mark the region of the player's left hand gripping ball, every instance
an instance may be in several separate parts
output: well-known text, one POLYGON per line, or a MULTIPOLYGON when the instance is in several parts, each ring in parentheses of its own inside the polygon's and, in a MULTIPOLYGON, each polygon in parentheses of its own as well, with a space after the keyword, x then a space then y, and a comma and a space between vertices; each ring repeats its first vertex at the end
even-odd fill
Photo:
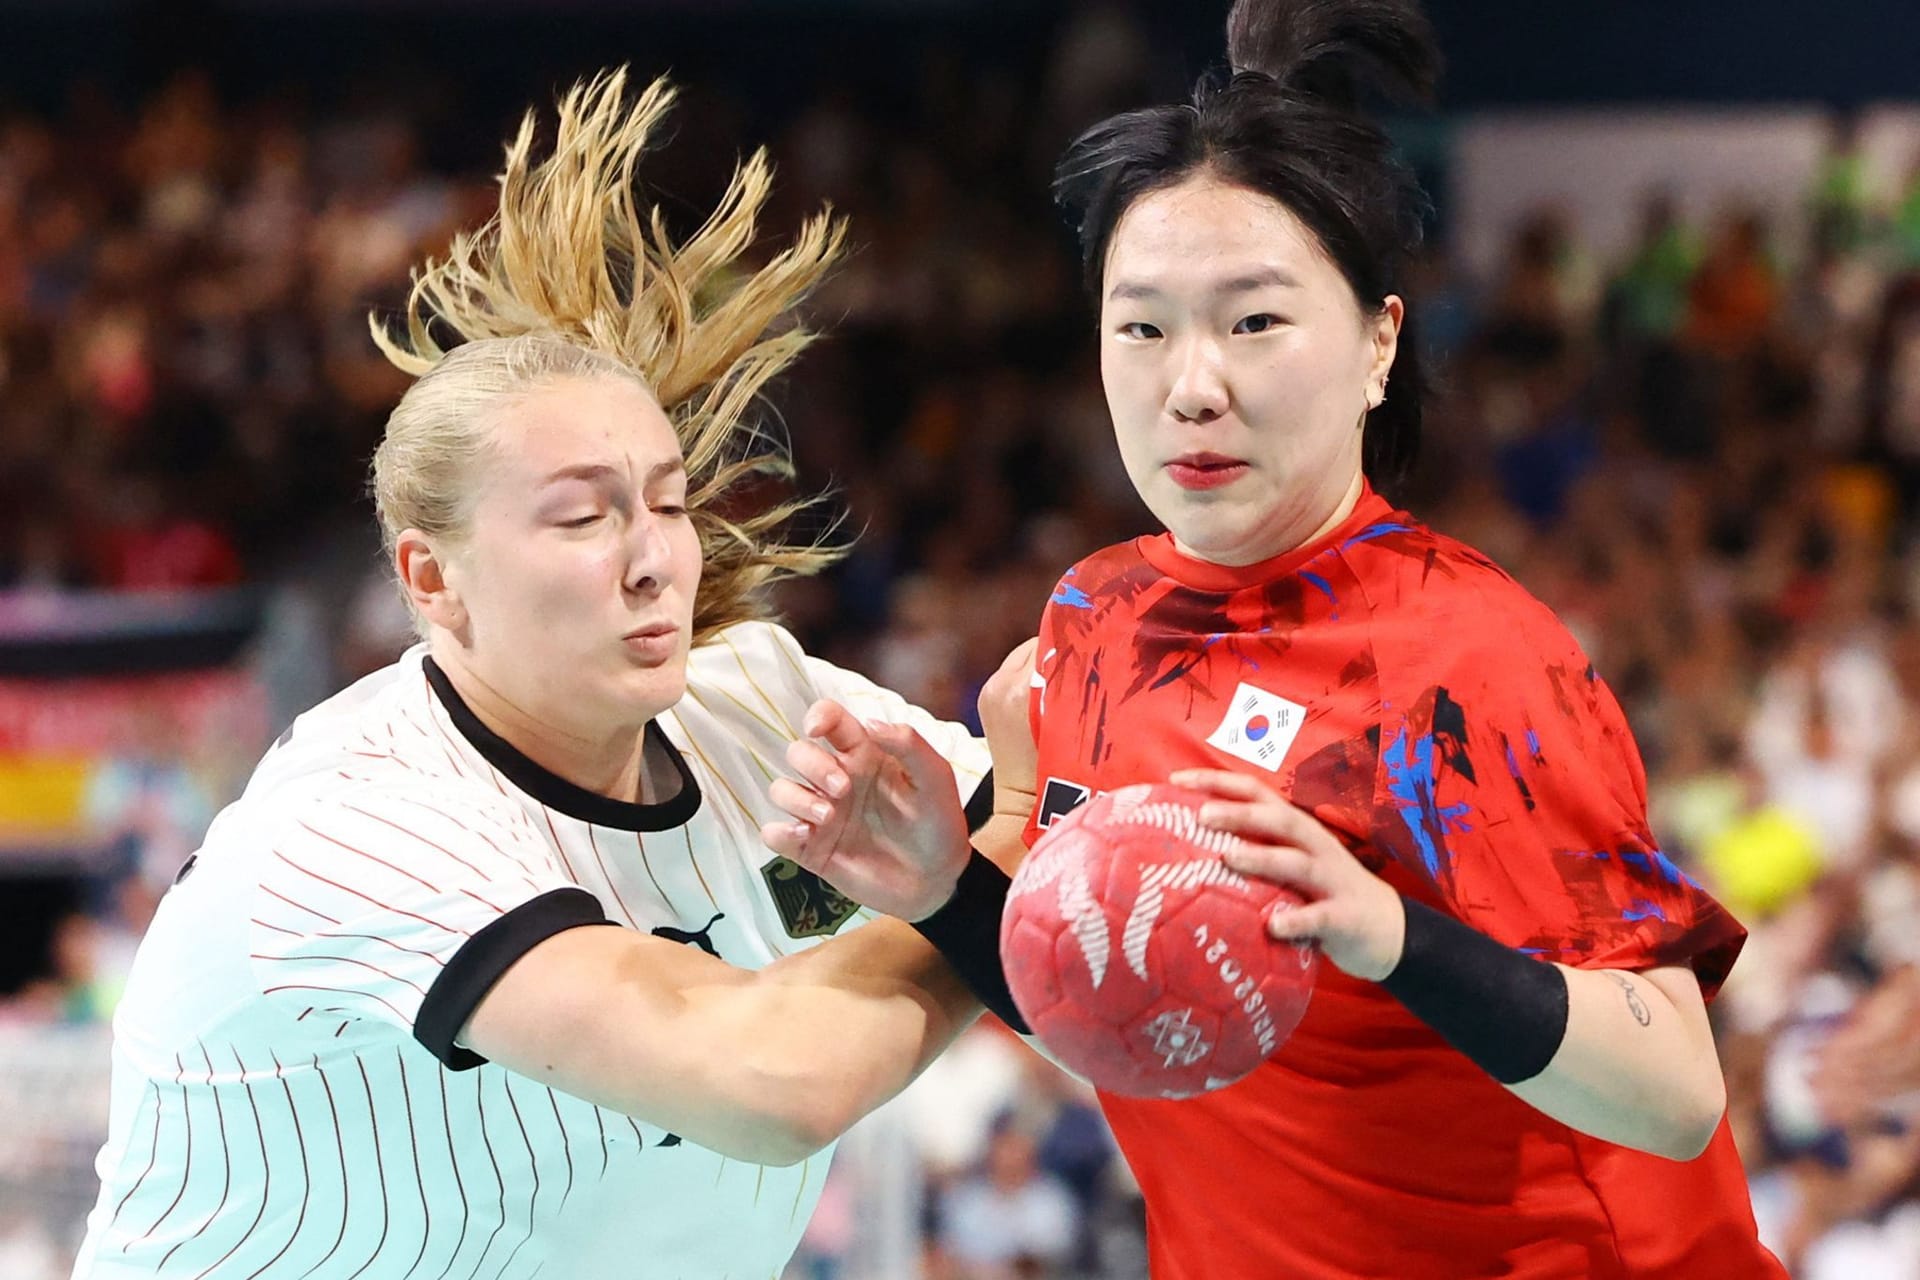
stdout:
POLYGON ((1001 953, 1013 999, 1037 1036, 1061 1062, 1104 1090, 1138 1096, 1179 1098, 1225 1087, 1253 1071, 1283 1044, 1306 1010, 1317 971, 1318 951, 1310 942, 1276 942, 1268 934, 1267 920, 1278 905, 1301 901, 1290 889, 1233 872, 1222 859, 1239 839, 1201 825, 1197 813, 1209 796, 1168 786, 1141 785, 1094 798, 1043 833, 1015 876, 1002 922, 1001 953))

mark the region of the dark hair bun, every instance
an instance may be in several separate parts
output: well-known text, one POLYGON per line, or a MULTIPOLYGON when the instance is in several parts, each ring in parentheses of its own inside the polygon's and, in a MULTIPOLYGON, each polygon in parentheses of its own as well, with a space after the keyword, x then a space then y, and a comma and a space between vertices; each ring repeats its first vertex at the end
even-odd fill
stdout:
POLYGON ((1236 0, 1227 22, 1229 59, 1233 71, 1264 73, 1294 91, 1348 111, 1359 107, 1363 92, 1371 90, 1396 100, 1430 103, 1442 63, 1432 28, 1416 0, 1236 0))

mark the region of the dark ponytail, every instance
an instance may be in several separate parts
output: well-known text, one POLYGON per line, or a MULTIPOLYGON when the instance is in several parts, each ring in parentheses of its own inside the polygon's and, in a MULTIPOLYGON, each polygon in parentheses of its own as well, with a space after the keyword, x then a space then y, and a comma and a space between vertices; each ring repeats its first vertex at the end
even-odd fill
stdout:
POLYGON ((1232 71, 1264 74, 1300 95, 1349 114, 1359 112, 1363 90, 1371 88, 1397 100, 1430 104, 1440 69, 1440 59, 1431 28, 1422 10, 1410 0, 1238 0, 1227 19, 1227 54, 1232 71))
MULTIPOLYGON (((1404 295, 1407 270, 1422 238, 1427 202, 1409 170, 1394 157, 1388 137, 1360 109, 1369 92, 1401 101, 1429 102, 1441 64, 1430 26, 1414 0, 1238 0, 1228 18, 1229 74, 1204 77, 1189 104, 1128 112, 1094 125, 1071 144, 1056 169, 1053 194, 1079 235, 1086 284, 1097 303, 1108 243, 1121 217, 1136 199, 1203 171, 1276 200, 1312 231, 1337 265, 1364 310, 1376 311, 1390 294, 1404 295)), ((1403 478, 1417 456, 1426 386, 1411 299, 1385 401, 1367 416, 1362 467, 1377 486, 1388 487, 1403 478)))

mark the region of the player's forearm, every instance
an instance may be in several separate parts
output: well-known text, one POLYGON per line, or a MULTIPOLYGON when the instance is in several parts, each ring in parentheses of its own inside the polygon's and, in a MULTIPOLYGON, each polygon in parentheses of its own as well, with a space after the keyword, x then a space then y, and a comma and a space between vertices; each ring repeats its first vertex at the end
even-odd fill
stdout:
POLYGON ((1636 974, 1573 969, 1532 958, 1431 907, 1396 896, 1404 924, 1393 965, 1379 980, 1384 988, 1483 1070, 1543 1113, 1592 1136, 1674 1159, 1690 1159, 1706 1147, 1724 1111, 1724 1089, 1700 988, 1690 969, 1670 966, 1636 974))
POLYGON ((937 952, 907 925, 890 919, 875 921, 817 948, 774 962, 731 998, 740 1006, 727 1015, 738 1029, 741 1073, 782 1090, 781 1120, 804 1143, 816 1150, 903 1089, 980 1014, 980 1006, 937 952))
POLYGON ((498 1064, 554 1088, 653 1124, 729 1157, 767 1164, 792 1164, 808 1157, 901 1088, 971 1020, 978 1008, 933 949, 903 924, 880 920, 753 973, 689 948, 611 928, 568 930, 542 943, 506 971, 478 1006, 457 1042, 498 1064))
POLYGON ((1538 1110, 1586 1134, 1680 1161, 1699 1156, 1710 1140, 1725 1109, 1725 1085, 1704 1017, 1692 1017, 1662 986, 1662 971, 1643 973, 1581 970, 1560 966, 1567 983, 1567 1022, 1564 1040, 1546 1068, 1533 1078, 1506 1087, 1538 1110))

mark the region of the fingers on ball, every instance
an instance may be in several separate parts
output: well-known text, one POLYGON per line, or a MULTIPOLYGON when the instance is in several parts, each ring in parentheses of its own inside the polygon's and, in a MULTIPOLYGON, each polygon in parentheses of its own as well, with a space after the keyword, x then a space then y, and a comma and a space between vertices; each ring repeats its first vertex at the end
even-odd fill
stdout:
POLYGON ((1179 771, 1169 779, 1174 785, 1207 792, 1226 799, 1247 802, 1273 800, 1277 798, 1263 783, 1245 775, 1221 770, 1197 769, 1179 771))
POLYGON ((1268 916, 1267 927, 1270 936, 1282 940, 1295 940, 1318 935, 1326 926, 1326 911, 1316 904, 1302 905, 1283 903, 1275 906, 1268 916))

